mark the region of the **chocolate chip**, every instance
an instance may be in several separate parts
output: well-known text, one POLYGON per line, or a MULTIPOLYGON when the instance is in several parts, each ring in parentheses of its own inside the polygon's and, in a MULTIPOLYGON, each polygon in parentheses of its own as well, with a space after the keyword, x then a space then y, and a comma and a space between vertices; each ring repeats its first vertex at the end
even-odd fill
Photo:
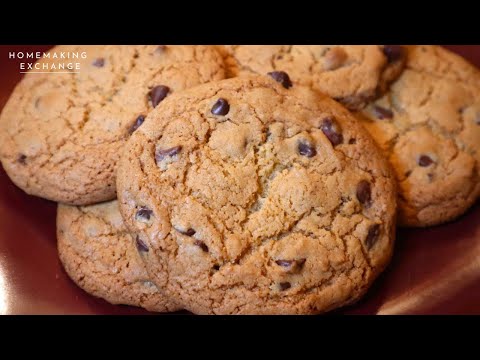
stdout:
POLYGON ((324 134, 330 141, 333 146, 340 145, 343 141, 343 135, 341 134, 341 130, 338 124, 334 118, 330 117, 329 117, 325 119, 324 119, 320 127, 320 128, 324 134))
POLYGON ((275 263, 283 268, 289 272, 296 272, 302 269, 306 261, 305 257, 300 259, 290 260, 285 260, 279 259, 281 260, 276 260, 275 263))
POLYGON ((351 138, 348 143, 351 144, 356 144, 356 139, 355 138, 351 138))
POLYGON ((136 244, 138 251, 144 252, 148 252, 149 250, 149 249, 145 243, 137 236, 136 239, 136 244))
POLYGON ((100 68, 104 66, 105 62, 104 58, 98 58, 96 59, 92 62, 92 64, 93 66, 98 67, 100 68))
POLYGON ((427 167, 434 163, 434 161, 427 155, 421 155, 418 159, 418 165, 422 167, 427 167))
POLYGON ((149 221, 151 216, 153 213, 153 211, 148 208, 144 206, 145 207, 142 207, 137 211, 135 215, 135 219, 138 221, 149 221))
POLYGON ((274 72, 269 72, 268 75, 272 77, 275 81, 279 82, 283 87, 287 89, 291 87, 292 85, 292 83, 287 73, 283 71, 272 71, 274 72))
POLYGON ((199 240, 195 240, 194 244, 197 246, 198 246, 203 250, 201 251, 207 252, 209 251, 208 247, 203 241, 199 240))
POLYGON ((188 236, 192 236, 197 232, 193 229, 191 228, 189 228, 186 230, 179 229, 175 228, 178 232, 184 235, 188 236))
POLYGON ((389 119, 393 118, 394 114, 393 113, 390 109, 385 108, 375 105, 373 108, 373 112, 375 116, 379 119, 383 120, 384 119, 389 119))
POLYGON ((27 156, 23 154, 20 154, 17 160, 18 162, 19 163, 23 165, 27 164, 26 163, 27 156))
POLYGON ((305 156, 309 158, 314 157, 317 153, 316 149, 309 143, 305 141, 299 141, 298 146, 298 151, 300 155, 305 156))
POLYGON ((368 208, 371 204, 371 187, 369 182, 365 180, 363 180, 358 183, 356 191, 356 196, 360 203, 364 206, 368 208))
POLYGON ((404 54, 404 51, 401 45, 384 45, 383 50, 383 51, 387 58, 390 63, 398 60, 402 58, 404 54))
POLYGON ((280 284, 279 282, 279 287, 281 291, 284 291, 290 288, 291 288, 291 284, 288 282, 281 282, 280 284))
POLYGON ((149 98, 154 108, 167 96, 170 90, 168 86, 160 85, 155 87, 149 92, 149 98))
POLYGON ((220 265, 216 264, 213 266, 213 268, 216 272, 217 271, 220 269, 220 265))
POLYGON ((215 115, 225 115, 229 113, 230 107, 229 103, 223 98, 219 98, 213 106, 212 105, 211 113, 215 115))
POLYGON ((369 250, 374 246, 378 239, 380 232, 380 225, 378 224, 374 224, 369 228, 366 239, 365 240, 365 244, 368 250, 369 250))
POLYGON ((143 115, 139 115, 136 120, 135 122, 130 129, 130 134, 131 134, 137 130, 143 123, 145 119, 145 116, 143 115))
POLYGON ((182 150, 182 146, 181 145, 166 149, 157 149, 155 156, 156 161, 157 163, 163 160, 167 157, 172 157, 176 155, 182 150))
POLYGON ((187 236, 192 236, 197 232, 194 229, 190 228, 184 233, 187 236))

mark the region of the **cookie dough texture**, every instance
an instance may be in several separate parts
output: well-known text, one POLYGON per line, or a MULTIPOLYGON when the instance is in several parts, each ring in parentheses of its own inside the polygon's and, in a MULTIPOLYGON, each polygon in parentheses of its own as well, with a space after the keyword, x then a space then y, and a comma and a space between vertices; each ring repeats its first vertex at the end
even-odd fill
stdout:
POLYGON ((460 57, 439 46, 408 46, 406 69, 385 95, 371 104, 359 114, 365 126, 383 150, 393 166, 399 183, 399 224, 406 226, 428 226, 443 223, 456 218, 467 210, 480 195, 480 71, 460 57))
POLYGON ((140 252, 152 280, 173 299, 194 313, 205 314, 315 314, 351 303, 360 298, 389 261, 393 249, 396 200, 394 175, 369 135, 348 111, 326 96, 296 85, 287 89, 266 75, 231 79, 203 85, 169 97, 150 114, 144 125, 130 139, 120 162, 117 182, 121 212, 128 226, 147 246, 140 252), (144 211, 152 212, 147 219, 144 211))
POLYGON ((220 51, 225 59, 229 77, 255 73, 263 75, 273 71, 284 71, 288 73, 293 83, 309 86, 326 94, 339 101, 352 110, 362 108, 367 102, 376 98, 386 90, 389 83, 395 79, 401 73, 404 63, 404 56, 400 48, 389 47, 386 51, 384 46, 378 45, 231 45, 222 47, 220 51))
POLYGON ((58 205, 57 222, 58 251, 61 261, 67 273, 75 283, 87 292, 93 295, 104 299, 113 304, 124 304, 143 307, 151 311, 164 312, 179 310, 179 307, 160 293, 155 285, 150 281, 144 265, 138 254, 134 241, 124 225, 118 207, 117 200, 101 204, 82 207, 63 205, 58 205))
POLYGON ((210 81, 225 78, 222 58, 213 47, 203 46, 56 46, 49 53, 86 53, 86 57, 72 60, 43 59, 39 62, 80 62, 80 73, 54 74, 27 74, 15 89, 0 116, 0 159, 4 168, 14 183, 28 193, 59 202, 77 205, 85 205, 115 199, 115 170, 121 149, 135 127, 138 117, 146 114, 153 108, 149 92, 160 84, 169 88, 168 96, 176 91, 210 81))

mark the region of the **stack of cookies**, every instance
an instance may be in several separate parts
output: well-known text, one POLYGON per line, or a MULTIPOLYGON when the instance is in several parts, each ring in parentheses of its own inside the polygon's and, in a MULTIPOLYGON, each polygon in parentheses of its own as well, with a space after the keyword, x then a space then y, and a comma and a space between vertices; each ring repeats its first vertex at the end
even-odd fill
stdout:
POLYGON ((440 47, 379 45, 357 46, 155 46, 59 46, 52 51, 87 51, 79 73, 61 74, 27 74, 12 94, 0 117, 0 159, 11 180, 27 193, 58 202, 57 224, 58 252, 67 274, 84 290, 111 303, 138 306, 160 313, 185 309, 197 314, 318 314, 358 301, 387 265, 393 253, 396 225, 422 227, 445 223, 463 214, 480 197, 480 72, 464 60, 440 47))

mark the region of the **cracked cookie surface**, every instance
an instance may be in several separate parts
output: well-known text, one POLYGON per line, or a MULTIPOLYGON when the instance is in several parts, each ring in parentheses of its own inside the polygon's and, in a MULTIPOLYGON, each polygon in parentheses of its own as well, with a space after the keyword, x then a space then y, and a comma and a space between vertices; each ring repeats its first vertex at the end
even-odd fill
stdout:
POLYGON ((175 311, 181 309, 160 292, 150 280, 144 265, 137 252, 135 243, 124 224, 118 208, 117 200, 106 203, 82 207, 69 206, 60 204, 58 208, 57 219, 57 243, 60 259, 67 273, 76 284, 90 294, 104 299, 113 304, 123 304, 142 307, 151 311, 164 312, 175 311))
POLYGON ((394 168, 399 185, 399 224, 406 226, 428 226, 447 222, 461 215, 473 204, 480 194, 480 71, 460 57, 439 46, 408 46, 406 68, 400 77, 383 97, 374 102, 357 115, 384 151, 394 168))
POLYGON ((309 86, 326 94, 339 101, 352 110, 359 109, 385 91, 389 83, 397 78, 403 69, 404 61, 404 52, 401 47, 390 45, 381 46, 377 45, 231 45, 218 47, 226 62, 228 76, 232 77, 255 73, 263 75, 273 71, 283 71, 289 74, 293 83, 309 86))
POLYGON ((119 164, 117 183, 121 212, 128 227, 146 246, 139 251, 153 281, 173 299, 195 314, 315 314, 354 302, 361 297, 388 262, 393 249, 396 201, 395 182, 390 168, 371 138, 351 113, 330 98, 303 87, 294 85, 288 88, 267 76, 249 76, 209 83, 171 96, 149 115, 145 125, 134 134, 127 144, 119 164), (146 210, 151 216, 142 216, 146 210))
MULTIPOLYGON (((81 63, 79 73, 55 74, 27 74, 15 89, 0 116, 0 159, 7 173, 14 183, 28 193, 55 201, 76 205, 84 205, 115 199, 115 173, 120 151, 125 142, 140 125, 149 111, 171 93, 206 82, 225 78, 222 58, 212 46, 156 46, 56 46, 49 53, 86 53, 87 57, 68 61, 81 63)), ((53 59, 41 59, 40 64, 58 61, 53 59)))

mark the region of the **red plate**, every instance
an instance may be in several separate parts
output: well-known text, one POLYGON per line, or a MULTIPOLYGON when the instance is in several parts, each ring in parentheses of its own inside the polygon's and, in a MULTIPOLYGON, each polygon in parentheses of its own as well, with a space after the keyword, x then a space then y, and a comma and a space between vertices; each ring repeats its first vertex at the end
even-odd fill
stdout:
MULTIPOLYGON (((428 229, 399 230, 394 258, 386 272, 380 277, 365 297, 359 303, 334 313, 361 314, 480 314, 480 205, 478 204, 454 223, 428 229)), ((0 171, 0 314, 150 314, 143 310, 132 307, 113 305, 89 295, 75 285, 64 272, 57 256, 55 226, 56 204, 26 195, 12 184, 2 169, 0 171)), ((44 51, 50 46, 0 46, 0 109, 4 105, 13 88, 21 77, 18 66, 19 60, 9 59, 9 51, 44 51)), ((462 55, 480 67, 480 46, 446 46, 462 55)))

